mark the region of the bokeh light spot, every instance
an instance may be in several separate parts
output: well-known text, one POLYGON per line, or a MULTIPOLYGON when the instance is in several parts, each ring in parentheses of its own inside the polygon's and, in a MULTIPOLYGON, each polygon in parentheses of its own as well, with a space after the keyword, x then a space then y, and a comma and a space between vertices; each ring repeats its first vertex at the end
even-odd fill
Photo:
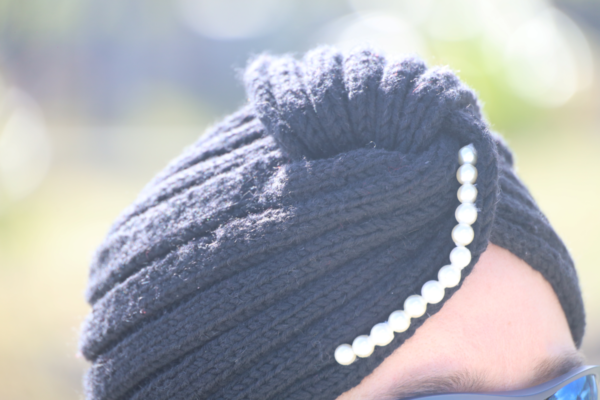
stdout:
POLYGON ((507 80, 514 91, 519 95, 540 106, 551 107, 558 107, 567 102, 576 92, 589 84, 591 72, 591 54, 587 41, 577 26, 569 18, 559 11, 553 8, 548 8, 529 20, 513 33, 507 46, 505 61, 507 80))
POLYGON ((179 0, 179 7, 180 14, 185 24, 197 33, 213 39, 226 40, 245 39, 264 35, 277 29, 288 20, 294 5, 293 0, 255 0, 251 1, 243 0, 179 0))
POLYGON ((318 40, 322 42, 331 42, 343 50, 348 50, 359 44, 369 43, 381 49, 390 55, 407 54, 414 54, 427 55, 428 51, 425 43, 420 33, 410 24, 398 17, 380 12, 360 12, 343 17, 330 23, 318 36, 318 40))
POLYGON ((0 132, 0 186, 10 200, 14 201, 22 199, 35 190, 42 181, 46 174, 50 165, 51 157, 51 150, 50 143, 41 114, 32 104, 32 99, 27 99, 24 94, 15 89, 11 89, 6 97, 14 104, 0 132))

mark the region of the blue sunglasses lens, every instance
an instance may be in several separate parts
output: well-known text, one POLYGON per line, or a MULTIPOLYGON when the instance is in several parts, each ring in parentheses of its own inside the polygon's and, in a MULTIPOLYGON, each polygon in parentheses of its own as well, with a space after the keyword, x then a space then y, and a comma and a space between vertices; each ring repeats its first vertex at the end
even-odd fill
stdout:
POLYGON ((547 400, 598 400, 598 390, 595 375, 587 375, 572 382, 563 387, 547 400))

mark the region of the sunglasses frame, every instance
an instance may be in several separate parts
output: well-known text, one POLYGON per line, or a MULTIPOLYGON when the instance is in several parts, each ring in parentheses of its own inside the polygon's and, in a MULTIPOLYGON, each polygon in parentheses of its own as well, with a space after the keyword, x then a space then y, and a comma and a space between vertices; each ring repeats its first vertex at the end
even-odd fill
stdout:
POLYGON ((569 372, 547 382, 525 389, 512 391, 494 392, 470 393, 449 393, 415 397, 409 398, 413 400, 510 400, 546 400, 568 384, 582 377, 595 374, 597 386, 599 384, 600 376, 600 366, 596 365, 588 365, 573 369, 569 372))

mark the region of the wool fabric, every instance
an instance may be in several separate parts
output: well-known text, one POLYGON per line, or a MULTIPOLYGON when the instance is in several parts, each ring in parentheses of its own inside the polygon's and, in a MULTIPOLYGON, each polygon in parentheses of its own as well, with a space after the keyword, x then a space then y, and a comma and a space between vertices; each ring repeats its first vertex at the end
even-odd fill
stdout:
POLYGON ((586 325, 577 275, 569 252, 515 172, 512 154, 504 141, 487 126, 476 97, 447 67, 428 67, 417 57, 393 58, 366 44, 345 53, 333 46, 320 45, 298 60, 290 54, 276 56, 264 52, 250 59, 243 73, 248 102, 210 128, 144 188, 135 202, 118 217, 92 259, 86 297, 93 308, 81 327, 80 351, 92 363, 83 380, 87 400, 216 399, 266 399, 331 400, 355 386, 418 329, 429 316, 436 314, 461 286, 445 290, 447 295, 386 346, 376 348, 372 355, 344 367, 333 358, 336 347, 368 332, 430 280, 434 279, 454 246, 450 233, 456 222, 458 149, 472 142, 478 151, 477 208, 471 263, 463 270, 463 282, 490 241, 512 252, 544 276, 555 290, 578 348, 586 325))

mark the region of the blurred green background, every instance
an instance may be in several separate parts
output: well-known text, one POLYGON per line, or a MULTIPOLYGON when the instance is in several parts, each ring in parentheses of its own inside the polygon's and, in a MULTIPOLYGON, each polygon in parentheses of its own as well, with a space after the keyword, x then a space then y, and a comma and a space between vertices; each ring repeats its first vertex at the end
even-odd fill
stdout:
POLYGON ((76 353, 79 326, 89 309, 83 297, 89 259, 117 214, 132 201, 143 185, 169 161, 214 123, 243 104, 246 96, 238 76, 248 57, 261 51, 302 53, 322 42, 346 48, 366 39, 391 54, 418 53, 431 65, 447 65, 478 92, 491 127, 505 136, 515 153, 518 171, 569 248, 577 264, 588 315, 588 328, 583 350, 590 363, 600 364, 600 227, 600 135, 599 102, 600 4, 595 0, 567 1, 511 0, 0 0, 0 400, 82 399, 81 377, 88 364, 76 353))

